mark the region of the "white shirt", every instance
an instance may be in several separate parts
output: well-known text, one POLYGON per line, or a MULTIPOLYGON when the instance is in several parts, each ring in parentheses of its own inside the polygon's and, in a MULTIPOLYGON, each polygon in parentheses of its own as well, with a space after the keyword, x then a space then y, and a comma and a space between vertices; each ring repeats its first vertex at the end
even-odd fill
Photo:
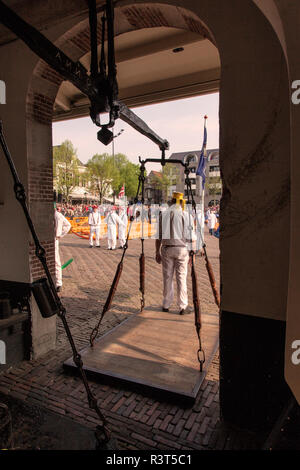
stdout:
POLYGON ((115 212, 110 212, 106 217, 104 221, 105 222, 106 222, 108 226, 116 226, 116 222, 117 223, 121 225, 125 226, 124 222, 121 219, 115 212))
POLYGON ((208 225, 209 229, 213 229, 215 226, 217 219, 215 213, 212 212, 210 215, 209 219, 208 220, 208 225))
POLYGON ((160 230, 159 237, 162 241, 162 245, 176 246, 183 247, 187 247, 187 240, 189 237, 188 231, 189 223, 188 214, 182 211, 181 207, 175 204, 161 213, 161 223, 158 224, 160 230))
POLYGON ((124 211, 120 213, 119 217, 125 226, 127 226, 128 222, 128 218, 126 212, 124 211))
POLYGON ((71 223, 59 212, 56 210, 54 215, 55 227, 55 237, 58 239, 64 237, 69 231, 71 227, 71 223))
POLYGON ((100 226, 101 224, 101 215, 98 211, 96 212, 92 212, 89 214, 89 218, 88 221, 89 225, 96 226, 100 226))

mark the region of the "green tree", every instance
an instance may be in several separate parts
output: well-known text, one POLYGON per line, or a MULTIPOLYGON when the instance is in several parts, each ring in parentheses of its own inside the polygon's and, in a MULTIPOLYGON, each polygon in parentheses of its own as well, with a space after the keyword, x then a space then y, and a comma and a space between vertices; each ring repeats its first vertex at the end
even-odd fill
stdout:
POLYGON ((79 161, 77 157, 77 150, 73 146, 72 142, 66 139, 62 144, 53 148, 53 170, 54 176, 56 183, 56 187, 59 193, 61 193, 66 200, 68 200, 71 191, 76 184, 76 180, 78 177, 78 165, 79 161))
POLYGON ((222 192, 222 184, 221 177, 217 176, 213 176, 215 177, 209 177, 206 183, 206 188, 208 189, 209 195, 213 196, 218 195, 220 195, 222 192))
POLYGON ((127 156, 123 154, 119 153, 114 156, 115 175, 112 183, 112 187, 115 195, 117 196, 124 183, 125 187, 125 193, 128 198, 135 197, 138 185, 139 171, 139 165, 131 163, 127 156))
POLYGON ((139 174, 139 165, 131 163, 126 155, 119 153, 114 156, 114 157, 108 154, 94 155, 87 163, 89 177, 92 189, 98 192, 100 199, 100 203, 102 203, 103 197, 108 197, 110 192, 112 189, 113 195, 117 197, 122 186, 125 185, 125 193, 128 198, 134 197, 137 191, 139 174))
POLYGON ((96 191, 99 195, 101 205, 103 201, 103 198, 109 196, 109 194, 114 185, 114 181, 118 178, 118 172, 117 168, 114 164, 112 156, 111 156, 106 153, 104 154, 96 154, 87 162, 87 166, 92 190, 96 191))
POLYGON ((178 167, 172 164, 167 164, 162 167, 162 171, 158 174, 153 174, 153 184, 162 191, 162 194, 163 202, 167 202, 169 189, 171 185, 176 184, 177 177, 179 173, 178 167))

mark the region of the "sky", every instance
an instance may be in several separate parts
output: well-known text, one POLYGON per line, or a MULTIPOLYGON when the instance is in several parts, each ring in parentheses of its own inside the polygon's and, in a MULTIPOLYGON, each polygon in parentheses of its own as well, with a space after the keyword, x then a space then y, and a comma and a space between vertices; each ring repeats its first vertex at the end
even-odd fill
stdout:
MULTIPOLYGON (((219 92, 196 97, 133 108, 134 112, 154 131, 162 138, 168 140, 170 148, 166 153, 166 158, 170 157, 173 152, 180 152, 200 150, 202 146, 204 117, 207 114, 207 149, 219 148, 219 92)), ((112 154, 112 144, 106 146, 97 140, 98 129, 88 117, 53 123, 53 145, 59 145, 66 139, 70 140, 77 151, 77 156, 84 164, 95 154, 107 153, 112 154)), ((123 129, 122 133, 114 139, 114 154, 123 153, 134 163, 138 163, 138 157, 147 158, 160 158, 159 147, 146 137, 142 135, 120 119, 115 122, 114 132, 115 136, 123 129)), ((156 164, 148 165, 148 169, 159 169, 156 164)))

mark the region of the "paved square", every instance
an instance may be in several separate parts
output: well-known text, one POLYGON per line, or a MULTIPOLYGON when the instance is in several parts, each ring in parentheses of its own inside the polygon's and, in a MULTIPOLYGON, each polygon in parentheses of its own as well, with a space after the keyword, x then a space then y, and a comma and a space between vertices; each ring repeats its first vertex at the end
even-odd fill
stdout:
MULTIPOLYGON (((211 364, 193 405, 187 406, 162 399, 157 399, 133 390, 90 381, 91 388, 99 402, 100 407, 108 421, 111 432, 118 441, 120 448, 128 450, 149 449, 163 450, 178 449, 186 450, 219 449, 250 449, 258 446, 256 435, 249 435, 229 429, 220 424, 218 391, 219 387, 219 368, 217 353, 211 364)), ((63 364, 72 354, 61 321, 57 318, 58 331, 56 349, 36 360, 25 361, 7 370, 0 375, 0 392, 11 397, 70 418, 79 423, 92 429, 99 423, 96 413, 89 408, 84 387, 79 377, 67 375, 63 369, 63 364)), ((101 240, 101 249, 89 249, 88 241, 69 234, 61 241, 61 252, 62 264, 71 258, 75 259, 63 272, 63 287, 60 298, 67 309, 67 317, 77 349, 81 350, 88 346, 90 333, 97 323, 121 255, 121 250, 111 251, 106 250, 106 240, 101 240)), ((105 315, 100 335, 108 331, 139 310, 140 306, 139 277, 139 262, 140 240, 131 240, 125 259, 123 273, 110 311, 105 315)), ((145 240, 146 268, 146 302, 148 306, 161 305, 162 293, 161 266, 156 263, 154 257, 154 240, 145 240)), ((208 314, 218 315, 218 310, 215 304, 204 262, 201 257, 197 257, 197 268, 201 306, 202 311, 208 314)), ((219 282, 219 251, 217 238, 206 235, 207 252, 214 269, 217 285, 219 282)), ((189 297, 191 305, 191 283, 189 279, 189 297)), ((178 313, 175 305, 172 311, 178 313)))

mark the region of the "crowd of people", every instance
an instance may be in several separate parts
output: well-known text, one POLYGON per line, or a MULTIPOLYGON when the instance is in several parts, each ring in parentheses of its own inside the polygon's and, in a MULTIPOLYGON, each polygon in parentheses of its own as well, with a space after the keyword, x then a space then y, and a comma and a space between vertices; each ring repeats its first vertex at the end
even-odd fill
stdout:
POLYGON ((80 204, 60 203, 62 204, 57 203, 57 209, 60 213, 66 217, 72 218, 73 217, 83 217, 88 216, 89 212, 91 212, 91 205, 84 204, 80 204))
MULTIPOLYGON (((88 217, 93 211, 94 204, 78 204, 60 203, 56 203, 57 209, 62 215, 71 219, 75 217, 88 217)), ((109 204, 102 204, 97 206, 97 210, 102 215, 100 216, 105 216, 107 212, 112 210, 119 214, 121 210, 123 213, 124 206, 117 206, 109 204)), ((134 205, 129 203, 126 207, 126 213, 129 218, 132 214, 133 216, 134 205)), ((148 206, 149 212, 149 217, 151 220, 150 209, 150 205, 148 206)), ((138 203, 137 207, 140 205, 138 203)))
POLYGON ((95 247, 100 248, 100 229, 102 224, 107 224, 107 244, 108 250, 115 250, 117 243, 117 233, 118 231, 119 248, 124 248, 126 241, 128 221, 145 219, 148 223, 157 222, 157 233, 155 246, 156 252, 155 256, 157 263, 162 264, 163 280, 164 285, 163 292, 163 311, 167 312, 173 301, 173 277, 176 276, 177 288, 177 302, 180 315, 190 313, 187 294, 187 277, 189 256, 195 239, 203 243, 204 239, 203 222, 207 223, 210 235, 219 236, 219 226, 218 222, 219 212, 219 207, 209 207, 205 209, 203 218, 202 210, 196 211, 196 217, 193 224, 190 223, 190 212, 185 206, 185 202, 181 193, 174 193, 171 203, 156 207, 138 205, 116 206, 111 205, 57 204, 55 217, 56 223, 56 242, 55 249, 56 257, 57 289, 60 290, 62 285, 61 268, 58 240, 69 231, 71 224, 66 218, 81 217, 88 217, 88 223, 90 231, 89 240, 89 248, 95 247), (192 224, 196 233, 199 226, 197 237, 191 230, 192 224))
MULTIPOLYGON (((90 246, 93 246, 92 240, 94 235, 96 239, 96 246, 100 246, 99 237, 101 223, 107 223, 108 233, 108 248, 113 250, 116 246, 116 238, 113 226, 118 227, 119 239, 121 238, 121 247, 124 247, 123 238, 123 233, 127 226, 128 220, 131 216, 138 217, 141 211, 140 207, 140 203, 136 205, 130 204, 126 206, 117 206, 106 204, 97 205, 87 204, 69 204, 65 203, 61 204, 57 204, 57 211, 71 220, 75 217, 88 217, 88 223, 90 227, 90 246), (97 218, 97 223, 95 223, 96 214, 100 214, 97 218)), ((204 209, 205 222, 209 230, 209 234, 219 237, 219 206, 210 206, 204 209)), ((169 206, 168 204, 162 204, 158 206, 144 206, 145 220, 150 223, 156 218, 157 212, 163 212, 167 210, 169 206)))

